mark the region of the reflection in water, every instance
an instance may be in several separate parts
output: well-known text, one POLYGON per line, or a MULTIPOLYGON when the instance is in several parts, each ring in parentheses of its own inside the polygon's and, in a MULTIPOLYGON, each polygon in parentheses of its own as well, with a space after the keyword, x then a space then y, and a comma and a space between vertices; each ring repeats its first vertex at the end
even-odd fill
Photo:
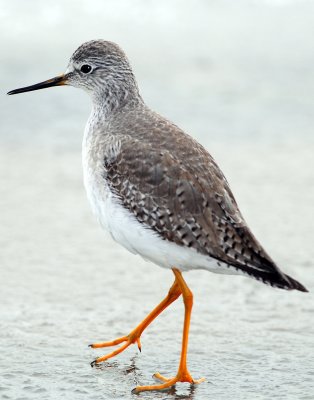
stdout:
POLYGON ((168 393, 173 396, 173 399, 176 400, 193 400, 196 392, 196 385, 190 384, 192 385, 189 385, 188 393, 186 394, 177 394, 177 391, 176 386, 171 387, 168 393))
POLYGON ((131 365, 127 367, 123 370, 123 373, 126 375, 128 375, 132 373, 134 374, 134 380, 137 384, 138 378, 137 380, 138 376, 141 376, 141 374, 137 372, 139 369, 136 365, 136 361, 138 356, 137 355, 133 355, 135 356, 131 358, 131 365))
POLYGON ((118 362, 116 361, 110 361, 112 362, 108 362, 96 364, 93 365, 92 368, 103 370, 110 368, 114 368, 118 369, 118 362))
POLYGON ((138 376, 136 371, 140 370, 139 369, 136 365, 135 361, 137 357, 137 355, 135 355, 135 356, 131 358, 131 362, 132 362, 130 366, 125 368, 124 373, 126 375, 130 374, 130 373, 134 372, 134 377, 138 376))

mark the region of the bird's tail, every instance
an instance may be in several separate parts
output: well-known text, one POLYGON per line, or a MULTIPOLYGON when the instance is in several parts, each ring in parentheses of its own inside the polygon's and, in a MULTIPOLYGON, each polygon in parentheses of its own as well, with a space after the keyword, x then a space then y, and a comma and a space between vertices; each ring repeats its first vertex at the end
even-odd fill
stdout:
POLYGON ((304 292, 308 292, 308 291, 301 283, 287 275, 284 274, 284 279, 287 283, 285 286, 285 284, 282 286, 277 286, 277 287, 288 290, 296 290, 304 292))
POLYGON ((308 290, 299 282, 288 275, 283 273, 273 264, 274 269, 270 271, 265 268, 265 272, 260 269, 257 269, 246 266, 237 266, 239 270, 240 270, 251 277, 266 284, 270 285, 277 288, 288 290, 296 290, 304 292, 308 292, 308 290))
POLYGON ((246 226, 242 226, 238 227, 233 225, 233 238, 235 238, 242 244, 241 251, 235 246, 228 248, 224 255, 226 264, 234 267, 239 272, 241 272, 259 281, 277 288, 288 290, 296 290, 304 292, 308 292, 308 290, 299 282, 282 272, 271 258, 261 246, 252 233, 246 226))

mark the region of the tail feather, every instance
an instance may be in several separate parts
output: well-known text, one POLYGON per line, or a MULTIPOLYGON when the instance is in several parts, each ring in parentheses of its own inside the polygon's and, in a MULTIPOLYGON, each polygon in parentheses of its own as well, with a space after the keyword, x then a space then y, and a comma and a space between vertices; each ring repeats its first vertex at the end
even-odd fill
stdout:
POLYGON ((308 290, 299 282, 288 275, 284 274, 277 267, 277 271, 268 272, 255 269, 245 266, 241 266, 237 265, 236 268, 244 273, 257 280, 261 281, 266 284, 270 285, 277 288, 288 290, 296 290, 304 292, 308 292, 308 290))
MULTIPOLYGON (((287 275, 284 275, 285 278, 289 284, 288 290, 296 290, 304 292, 308 292, 308 290, 299 282, 291 277, 287 275)), ((286 289, 285 286, 284 289, 286 289)))
POLYGON ((288 290, 296 290, 304 292, 308 292, 308 290, 300 283, 288 275, 285 274, 280 270, 272 259, 262 247, 247 226, 238 226, 230 224, 228 226, 229 237, 226 233, 223 239, 224 244, 218 253, 216 248, 216 254, 209 254, 212 258, 216 258, 220 262, 232 267, 237 271, 257 280, 277 288, 288 290), (230 244, 230 240, 234 240, 231 246, 230 244))

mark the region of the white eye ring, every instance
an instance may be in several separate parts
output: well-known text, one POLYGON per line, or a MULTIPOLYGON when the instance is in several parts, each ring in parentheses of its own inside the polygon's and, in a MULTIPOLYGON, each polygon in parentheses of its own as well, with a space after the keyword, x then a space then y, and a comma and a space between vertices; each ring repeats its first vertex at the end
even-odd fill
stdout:
POLYGON ((84 73, 85 74, 91 73, 93 69, 91 65, 87 64, 83 64, 80 68, 80 71, 84 73))

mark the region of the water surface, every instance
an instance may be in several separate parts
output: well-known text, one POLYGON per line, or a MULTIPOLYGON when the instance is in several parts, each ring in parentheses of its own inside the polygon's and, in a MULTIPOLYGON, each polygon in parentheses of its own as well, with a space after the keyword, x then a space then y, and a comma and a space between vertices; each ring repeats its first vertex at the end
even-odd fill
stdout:
MULTIPOLYGON (((74 48, 85 40, 101 37, 121 42, 133 63, 144 98, 153 108, 172 119, 199 140, 214 155, 228 179, 244 215, 253 231, 282 269, 314 291, 313 259, 314 149, 313 137, 314 113, 313 3, 305 1, 239 1, 236 6, 227 1, 201 1, 197 3, 159 2, 94 1, 79 5, 75 3, 38 2, 33 0, 23 4, 15 0, 3 6, 1 25, 3 30, 2 73, 6 90, 47 79, 61 72, 74 48)), ((1 214, 0 345, 0 397, 4 399, 132 399, 131 390, 135 385, 153 383, 151 376, 156 370, 166 375, 175 374, 179 358, 183 312, 181 299, 172 305, 142 335, 142 354, 133 346, 115 359, 93 369, 88 364, 103 351, 86 347, 92 341, 109 340, 128 333, 165 295, 172 282, 172 274, 128 253, 101 231, 91 214, 83 188, 80 155, 81 137, 91 104, 85 94, 70 88, 57 88, 11 97, 1 96, 1 214)), ((194 388, 182 383, 168 393, 140 393, 138 399, 314 399, 314 295, 272 289, 245 277, 215 275, 204 271, 186 273, 186 279, 195 295, 189 350, 189 367, 194 378, 205 377, 206 382, 194 388)))

